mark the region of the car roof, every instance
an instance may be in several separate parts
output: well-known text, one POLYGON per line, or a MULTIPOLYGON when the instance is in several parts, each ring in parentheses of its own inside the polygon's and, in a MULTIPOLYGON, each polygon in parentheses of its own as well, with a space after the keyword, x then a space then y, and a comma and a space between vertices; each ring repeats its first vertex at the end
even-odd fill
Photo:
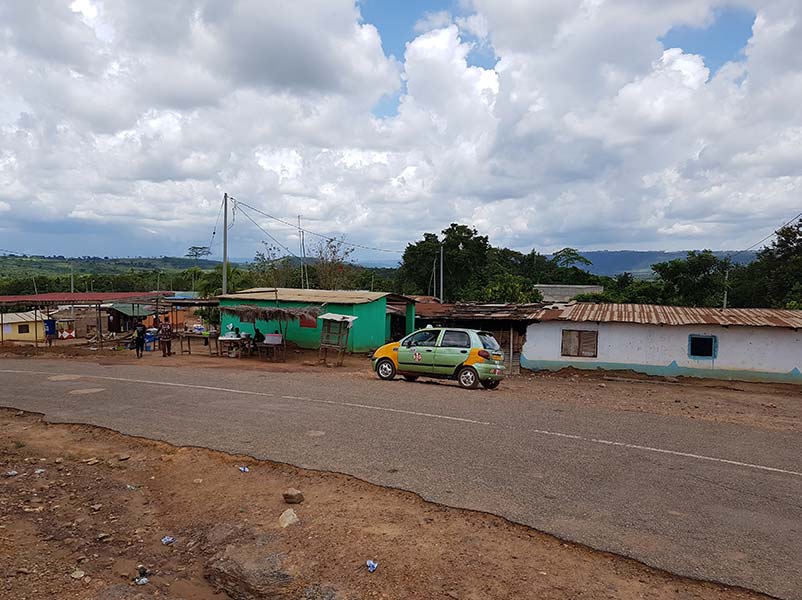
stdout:
POLYGON ((477 333, 475 334, 483 333, 487 333, 481 330, 464 328, 442 326, 429 327, 418 329, 414 333, 421 331, 432 330, 444 330, 457 331, 469 333, 477 333))

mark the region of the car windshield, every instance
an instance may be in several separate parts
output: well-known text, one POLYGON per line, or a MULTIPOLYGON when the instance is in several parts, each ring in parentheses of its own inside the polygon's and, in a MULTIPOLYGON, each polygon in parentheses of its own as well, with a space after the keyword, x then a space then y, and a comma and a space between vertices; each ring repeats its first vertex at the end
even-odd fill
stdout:
POLYGON ((490 333, 484 332, 479 332, 478 335, 481 341, 484 348, 488 350, 496 351, 500 351, 501 347, 495 338, 490 333))
POLYGON ((417 332, 405 340, 403 345, 408 346, 434 346, 440 334, 440 330, 434 329, 429 329, 417 332))

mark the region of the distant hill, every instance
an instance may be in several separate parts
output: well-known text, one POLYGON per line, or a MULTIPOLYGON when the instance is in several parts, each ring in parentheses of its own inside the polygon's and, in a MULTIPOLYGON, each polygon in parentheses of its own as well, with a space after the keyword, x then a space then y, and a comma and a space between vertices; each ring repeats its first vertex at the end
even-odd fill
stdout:
MULTIPOLYGON (((128 258, 0 255, 0 278, 40 276, 68 276, 71 264, 76 275, 83 274, 108 275, 137 271, 180 271, 196 266, 204 270, 210 270, 220 265, 220 261, 210 260, 199 260, 183 257, 142 257, 128 258)), ((649 278, 653 276, 651 269, 652 264, 686 257, 687 251, 668 252, 664 251, 579 251, 593 264, 586 269, 595 274, 613 276, 627 271, 640 278, 649 278)), ((398 266, 398 260, 365 260, 359 264, 385 276, 391 276, 398 266)), ((751 262, 757 256, 755 252, 740 253, 736 261, 742 263, 751 262)), ((251 260, 233 259, 232 264, 246 265, 251 260)), ((716 251, 715 254, 722 257, 736 252, 716 251)), ((314 264, 314 259, 308 258, 310 264, 314 264)), ((299 260, 290 258, 296 264, 299 260)))
MULTIPOLYGON (((190 258, 180 257, 111 258, 103 257, 82 257, 11 255, 0 256, 0 277, 55 276, 68 276, 72 265, 76 275, 83 274, 109 275, 135 271, 176 271, 188 269, 196 265, 196 261, 190 258)), ((220 261, 205 260, 197 260, 197 266, 203 270, 212 269, 218 265, 220 261)))
MULTIPOLYGON (((580 251, 580 254, 592 262, 592 265, 586 268, 591 272, 598 275, 614 276, 621 273, 628 272, 639 278, 653 278, 652 265, 657 263, 686 258, 688 251, 635 251, 623 250, 621 251, 580 251)), ((757 252, 745 252, 740 254, 735 258, 735 262, 742 264, 748 263, 754 260, 757 252)), ((736 251, 713 251, 717 256, 722 257, 736 253, 736 251)))

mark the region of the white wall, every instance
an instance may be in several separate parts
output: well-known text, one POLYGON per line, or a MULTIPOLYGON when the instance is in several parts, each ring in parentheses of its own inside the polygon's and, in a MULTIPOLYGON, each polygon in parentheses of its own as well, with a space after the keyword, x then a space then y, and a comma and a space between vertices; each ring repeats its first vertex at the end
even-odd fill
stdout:
POLYGON ((802 370, 802 333, 790 329, 771 327, 724 327, 713 325, 691 326, 660 326, 618 323, 579 323, 551 321, 529 324, 521 361, 524 368, 559 368, 563 366, 575 366, 581 368, 629 368, 660 375, 660 368, 673 368, 672 363, 681 371, 688 369, 698 370, 701 376, 716 376, 708 371, 721 371, 723 377, 765 373, 788 374, 795 369, 802 370), (596 358, 561 357, 561 332, 565 329, 598 331, 598 354, 596 358), (716 359, 693 359, 688 356, 688 334, 711 335, 717 336, 718 348, 716 359), (639 366, 652 367, 657 369, 636 368, 639 366))

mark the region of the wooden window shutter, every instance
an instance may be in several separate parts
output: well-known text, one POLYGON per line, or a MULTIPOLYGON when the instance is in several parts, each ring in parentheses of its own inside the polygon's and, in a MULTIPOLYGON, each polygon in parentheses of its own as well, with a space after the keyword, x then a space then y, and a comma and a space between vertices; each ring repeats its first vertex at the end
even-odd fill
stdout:
POLYGON ((561 356, 578 356, 579 346, 579 332, 572 330, 562 330, 562 341, 561 356))
POLYGON ((579 334, 579 356, 584 357, 596 357, 597 355, 598 332, 594 331, 580 331, 579 334))

